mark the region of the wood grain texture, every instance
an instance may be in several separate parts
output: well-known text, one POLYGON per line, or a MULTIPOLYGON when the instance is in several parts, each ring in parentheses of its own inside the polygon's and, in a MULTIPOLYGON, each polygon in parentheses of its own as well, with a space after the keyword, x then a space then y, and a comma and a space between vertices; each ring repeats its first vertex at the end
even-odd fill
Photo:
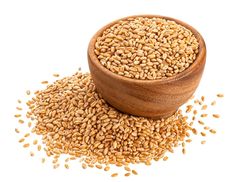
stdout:
MULTIPOLYGON (((206 60, 206 48, 205 43, 202 37, 198 32, 198 31, 189 25, 179 20, 168 17, 153 15, 138 15, 129 17, 136 17, 140 16, 145 17, 159 17, 174 21, 184 26, 193 32, 199 43, 199 52, 196 59, 192 65, 184 71, 174 76, 160 80, 140 80, 128 78, 113 73, 101 65, 97 57, 94 52, 94 47, 97 37, 101 35, 103 31, 114 24, 121 19, 115 21, 101 28, 92 38, 88 47, 88 60, 90 71, 98 92, 100 92, 105 100, 114 107, 123 112, 139 116, 158 118, 166 117, 171 115, 192 96, 199 84, 204 68, 206 60)), ((128 17, 122 18, 122 20, 128 18, 128 17)))

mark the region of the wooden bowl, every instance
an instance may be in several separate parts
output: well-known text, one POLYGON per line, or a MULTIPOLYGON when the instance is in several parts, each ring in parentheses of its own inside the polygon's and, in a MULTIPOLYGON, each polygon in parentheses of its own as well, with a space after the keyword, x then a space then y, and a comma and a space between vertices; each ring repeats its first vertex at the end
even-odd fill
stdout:
POLYGON ((139 15, 127 17, 114 21, 100 29, 92 38, 88 47, 88 60, 90 71, 98 92, 102 95, 105 100, 114 107, 123 112, 134 115, 155 118, 161 118, 170 116, 183 104, 192 96, 199 84, 204 68, 206 60, 206 48, 205 43, 202 37, 198 32, 198 31, 189 25, 179 20, 173 18, 155 15, 139 15), (140 17, 138 16, 151 18, 154 17, 159 17, 174 21, 192 31, 199 42, 199 52, 195 61, 185 70, 177 75, 160 80, 141 80, 124 77, 114 73, 105 68, 99 61, 94 52, 95 43, 98 37, 101 36, 103 31, 119 21, 132 17, 140 17))

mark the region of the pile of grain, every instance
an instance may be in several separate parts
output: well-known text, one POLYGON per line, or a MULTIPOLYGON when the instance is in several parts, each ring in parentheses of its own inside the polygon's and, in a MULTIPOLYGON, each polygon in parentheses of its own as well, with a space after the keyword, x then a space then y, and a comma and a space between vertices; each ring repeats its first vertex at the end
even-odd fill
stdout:
POLYGON ((130 78, 146 80, 161 79, 173 76, 185 70, 195 61, 199 48, 199 44, 196 38, 191 31, 174 21, 167 20, 162 18, 157 18, 137 17, 135 18, 129 18, 118 22, 105 30, 99 38, 98 36, 95 46, 95 52, 101 64, 106 68, 116 74, 130 78))
MULTIPOLYGON (((31 99, 26 103, 28 107, 26 115, 28 128, 32 128, 31 132, 23 135, 19 142, 23 143, 23 147, 28 148, 32 145, 37 145, 38 152, 43 148, 48 157, 53 157, 53 164, 54 168, 59 167, 60 160, 59 159, 62 154, 67 154, 70 156, 66 161, 78 159, 82 161, 82 166, 84 169, 88 167, 94 167, 108 171, 111 164, 121 167, 122 165, 127 172, 123 175, 137 174, 136 170, 132 170, 128 167, 131 162, 132 164, 143 163, 150 165, 153 160, 157 161, 162 158, 165 161, 169 158, 165 155, 168 151, 173 153, 175 147, 182 146, 182 152, 186 154, 185 142, 191 142, 190 133, 198 134, 198 131, 193 126, 193 122, 187 122, 188 117, 183 115, 181 109, 172 116, 166 119, 156 120, 124 114, 107 104, 97 92, 90 74, 78 72, 71 76, 60 79, 49 85, 43 90, 36 91, 31 99), (27 142, 27 138, 30 138, 32 134, 41 135, 43 144, 39 144, 38 140, 35 140, 31 143, 27 142)), ((188 105, 185 113, 190 113, 197 114, 192 105, 188 105)), ((204 97, 200 100, 195 100, 195 104, 202 105, 202 110, 206 110, 207 106, 203 105, 204 97)), ((204 138, 206 129, 215 134, 215 130, 205 126, 201 134, 204 138)), ((15 117, 19 118, 19 123, 24 124, 25 122, 20 114, 16 114, 15 117)), ((22 107, 18 106, 16 110, 21 111, 22 107)), ((219 117, 219 114, 214 114, 215 119, 219 117)), ((69 165, 67 163, 63 166, 68 169, 69 165)), ((34 152, 31 151, 29 155, 34 156, 34 152)), ((30 95, 30 91, 26 91, 27 95, 30 95)), ((204 125, 204 122, 200 121, 199 124, 204 125)), ((20 133, 17 127, 15 132, 20 133)), ((114 172, 113 177, 118 176, 114 172)), ((194 115, 192 121, 196 120, 194 115)), ((46 162, 43 157, 42 162, 46 162)), ((203 139, 202 144, 206 143, 203 139)), ((215 101, 211 104, 215 105, 215 101)))

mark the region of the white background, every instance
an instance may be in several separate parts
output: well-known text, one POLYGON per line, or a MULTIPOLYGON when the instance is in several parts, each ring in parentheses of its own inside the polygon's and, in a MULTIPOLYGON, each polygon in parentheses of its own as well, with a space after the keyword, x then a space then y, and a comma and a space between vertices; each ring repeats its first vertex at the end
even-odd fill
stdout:
POLYGON ((169 181, 229 181, 235 181, 235 154, 235 143, 234 94, 235 38, 234 18, 235 14, 233 1, 225 0, 221 1, 215 0, 211 1, 201 0, 194 1, 186 0, 119 0, 115 1, 107 0, 60 1, 42 0, 38 1, 32 0, 0 0, 0 182, 22 181, 26 182, 33 181, 37 182, 46 181, 105 181, 169 181), (169 155, 169 161, 155 163, 150 167, 142 165, 134 167, 140 172, 138 176, 111 178, 109 174, 95 169, 82 170, 79 165, 73 164, 69 170, 62 168, 54 171, 50 164, 41 164, 39 155, 31 158, 28 150, 23 149, 18 143, 19 136, 14 132, 14 128, 19 125, 14 117, 17 98, 26 98, 25 91, 41 88, 40 84, 41 80, 53 80, 51 75, 56 72, 64 76, 73 74, 81 66, 83 70, 88 70, 86 53, 89 40, 96 31, 104 25, 115 19, 136 14, 156 14, 168 16, 180 19, 194 26, 204 37, 207 47, 207 62, 204 74, 196 95, 205 95, 208 100, 214 98, 216 93, 221 92, 225 93, 225 98, 218 101, 217 111, 223 117, 219 120, 208 119, 208 123, 217 130, 217 135, 207 137, 207 144, 203 147, 198 136, 194 142, 187 146, 187 154, 183 155, 177 149, 174 155, 169 155))

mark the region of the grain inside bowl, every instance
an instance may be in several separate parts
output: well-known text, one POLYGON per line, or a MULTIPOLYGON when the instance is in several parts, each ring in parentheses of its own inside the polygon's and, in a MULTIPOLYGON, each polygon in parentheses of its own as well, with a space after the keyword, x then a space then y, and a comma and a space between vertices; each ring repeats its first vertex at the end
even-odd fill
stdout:
POLYGON ((193 33, 188 29, 172 20, 168 20, 160 17, 131 17, 124 20, 121 20, 104 30, 101 35, 97 38, 94 51, 100 63, 106 68, 112 72, 122 76, 135 79, 148 80, 161 79, 170 77, 184 71, 186 69, 195 61, 199 48, 199 44, 193 33))

